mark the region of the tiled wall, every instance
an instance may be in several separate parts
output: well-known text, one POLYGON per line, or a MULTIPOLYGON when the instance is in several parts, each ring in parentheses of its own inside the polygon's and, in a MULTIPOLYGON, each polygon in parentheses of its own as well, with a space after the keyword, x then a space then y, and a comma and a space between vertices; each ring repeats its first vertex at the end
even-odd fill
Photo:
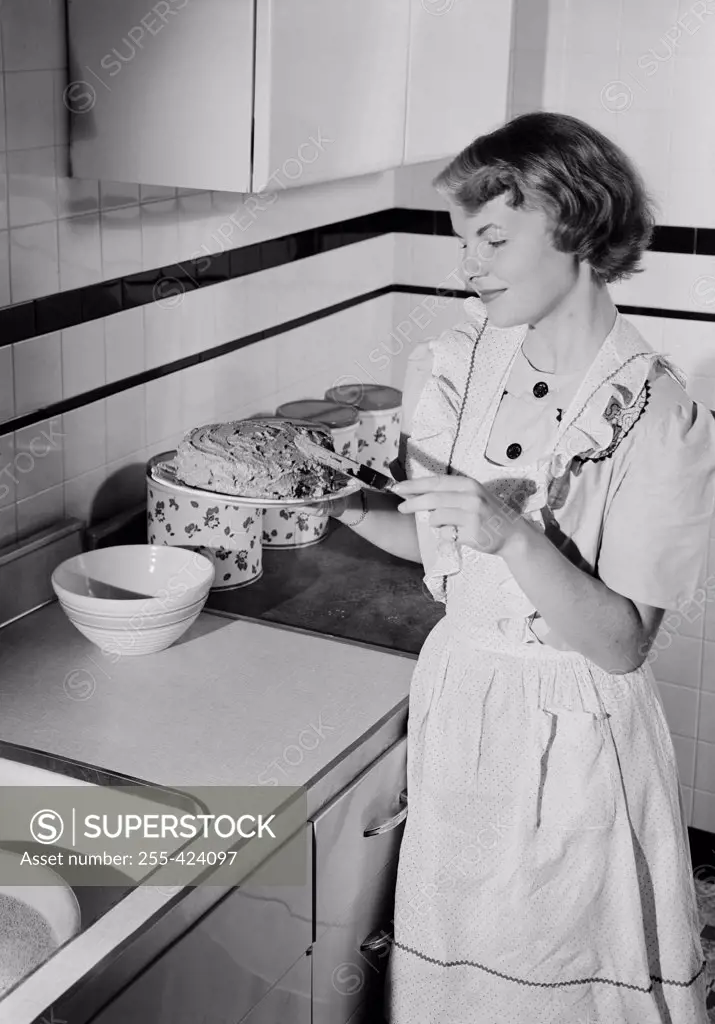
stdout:
MULTIPOLYGON (((320 395, 342 377, 356 377, 377 336, 390 334, 391 296, 375 299, 284 334, 86 404, 53 419, 2 435, 2 422, 197 353, 389 284, 393 275, 393 236, 384 236, 233 280, 9 345, 0 345, 0 545, 10 543, 67 514, 98 520, 143 498, 143 466, 150 455, 173 446, 184 431, 200 422, 272 411, 286 399, 320 395)), ((0 307, 171 264, 207 251, 215 253, 393 206, 395 176, 391 173, 274 193, 260 209, 239 194, 200 192, 71 179, 68 175, 68 126, 62 98, 67 79, 63 0, 5 0, 0 5, 0 307)), ((377 381, 387 379, 373 366, 369 374, 377 381)))
MULTIPOLYGON (((613 137, 639 165, 659 205, 658 223, 705 228, 715 227, 715 142, 709 98, 715 95, 715 5, 682 0, 598 0, 517 0, 512 68, 512 115, 536 109, 560 110, 583 118, 613 137)), ((653 666, 673 736, 690 824, 715 833, 715 584, 685 614, 669 616, 655 644, 653 666)), ((715 315, 715 256, 650 251, 645 258, 646 273, 613 288, 614 299, 622 305, 715 315)), ((690 394, 715 409, 715 322, 704 320, 641 315, 630 317, 651 345, 670 354, 687 374, 690 394)), ((399 282, 432 286, 445 282, 458 264, 456 245, 449 237, 397 235, 396 265, 399 282)), ((394 375, 399 380, 410 346, 459 321, 462 303, 454 299, 430 316, 423 295, 396 295, 396 317, 404 326, 395 343, 394 375)), ((396 205, 436 210, 443 206, 428 184, 442 164, 397 170, 396 205)), ((715 528, 711 537, 707 578, 715 581, 715 528)))

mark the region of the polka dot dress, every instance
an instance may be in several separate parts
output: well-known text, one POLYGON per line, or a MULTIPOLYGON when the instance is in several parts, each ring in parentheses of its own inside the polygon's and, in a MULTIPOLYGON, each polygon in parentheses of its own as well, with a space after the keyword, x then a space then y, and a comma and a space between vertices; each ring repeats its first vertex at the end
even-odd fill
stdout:
MULTIPOLYGON (((624 675, 610 675, 582 655, 540 642, 532 628, 535 610, 499 558, 462 547, 447 550, 421 513, 417 517, 427 585, 438 600, 446 600, 446 613, 425 642, 412 681, 408 725, 408 815, 400 853, 386 1015, 391 1024, 706 1024, 703 962, 693 881, 673 747, 649 665, 624 675)), ((435 342, 433 366, 413 417, 407 467, 410 477, 445 472, 474 354, 470 388, 451 467, 489 485, 536 522, 547 495, 549 459, 529 447, 530 456, 496 463, 485 455, 499 406, 523 339, 523 330, 487 331, 474 351, 483 308, 466 303, 473 320, 435 342)), ((573 392, 563 419, 580 404, 573 392)), ((614 472, 610 463, 597 473, 614 472)))

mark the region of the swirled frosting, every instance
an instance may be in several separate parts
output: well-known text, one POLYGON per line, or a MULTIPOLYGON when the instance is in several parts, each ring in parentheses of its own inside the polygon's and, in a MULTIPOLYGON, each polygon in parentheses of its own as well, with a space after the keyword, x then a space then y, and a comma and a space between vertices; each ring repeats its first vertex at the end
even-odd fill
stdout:
POLYGON ((196 427, 189 431, 179 444, 174 461, 176 478, 188 485, 228 494, 260 498, 317 498, 339 489, 347 481, 343 475, 303 455, 294 445, 294 437, 299 433, 329 450, 334 450, 329 431, 287 420, 248 419, 196 427))

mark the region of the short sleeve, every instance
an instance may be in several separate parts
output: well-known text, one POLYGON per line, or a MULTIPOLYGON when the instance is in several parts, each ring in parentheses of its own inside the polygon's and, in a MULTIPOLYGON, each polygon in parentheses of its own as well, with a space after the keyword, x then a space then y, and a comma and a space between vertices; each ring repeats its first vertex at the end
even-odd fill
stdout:
POLYGON ((693 598, 702 575, 707 555, 711 520, 715 509, 715 422, 709 410, 690 399, 682 389, 671 380, 662 378, 654 383, 651 405, 633 431, 626 467, 606 513, 597 565, 598 576, 611 589, 637 602, 660 608, 676 610, 693 598))

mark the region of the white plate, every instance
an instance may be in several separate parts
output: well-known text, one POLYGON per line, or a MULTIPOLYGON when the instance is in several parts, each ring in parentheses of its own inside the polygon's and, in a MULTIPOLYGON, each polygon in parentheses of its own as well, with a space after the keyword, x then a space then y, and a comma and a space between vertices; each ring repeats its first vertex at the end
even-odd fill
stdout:
POLYGON ((356 493, 362 486, 359 481, 352 481, 339 490, 319 497, 289 498, 262 498, 243 496, 194 487, 178 482, 171 467, 166 465, 175 455, 175 451, 168 451, 154 456, 149 460, 147 470, 149 477, 184 495, 202 497, 241 507, 263 508, 282 507, 298 507, 308 505, 318 505, 356 493))

